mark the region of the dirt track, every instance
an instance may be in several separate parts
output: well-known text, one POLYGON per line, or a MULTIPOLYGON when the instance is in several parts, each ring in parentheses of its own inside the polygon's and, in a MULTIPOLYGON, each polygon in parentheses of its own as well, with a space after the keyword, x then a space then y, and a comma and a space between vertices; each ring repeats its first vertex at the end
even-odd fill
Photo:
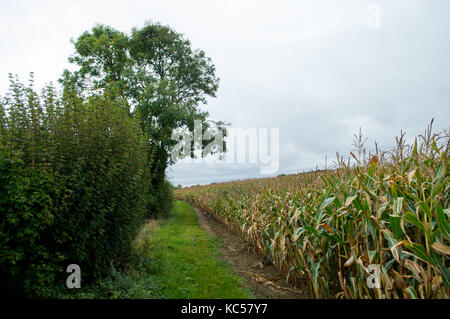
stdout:
POLYGON ((199 209, 195 208, 200 225, 208 234, 221 239, 224 245, 221 248, 223 258, 233 265, 234 270, 242 276, 245 280, 245 286, 249 288, 257 298, 266 299, 302 299, 307 298, 305 293, 300 292, 291 285, 287 284, 272 264, 265 262, 263 257, 256 253, 253 248, 241 240, 239 236, 229 231, 226 226, 218 222, 210 216, 202 213, 199 209))

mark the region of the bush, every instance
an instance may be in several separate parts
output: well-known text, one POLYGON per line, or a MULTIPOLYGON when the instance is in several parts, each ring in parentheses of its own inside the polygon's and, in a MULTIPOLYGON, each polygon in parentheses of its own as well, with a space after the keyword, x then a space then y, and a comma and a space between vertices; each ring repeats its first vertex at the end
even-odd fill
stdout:
POLYGON ((109 272, 111 267, 122 268, 130 258, 130 249, 148 205, 149 194, 145 191, 150 189, 149 159, 148 140, 137 123, 131 118, 119 99, 111 92, 93 95, 84 99, 68 91, 59 98, 52 87, 47 87, 40 97, 32 90, 32 81, 27 88, 11 77, 11 90, 0 102, 0 283, 8 293, 30 297, 53 297, 58 289, 65 288, 66 267, 72 263, 80 265, 83 284, 91 282, 109 272))
POLYGON ((152 192, 152 198, 150 206, 148 210, 147 217, 151 217, 164 218, 168 217, 173 207, 173 202, 174 198, 173 191, 173 186, 165 179, 153 186, 152 192))

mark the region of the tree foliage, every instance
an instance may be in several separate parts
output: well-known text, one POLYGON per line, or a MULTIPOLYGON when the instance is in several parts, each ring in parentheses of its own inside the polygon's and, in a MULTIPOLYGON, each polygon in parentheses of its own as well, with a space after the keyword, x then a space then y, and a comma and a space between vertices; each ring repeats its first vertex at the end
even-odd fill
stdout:
MULTIPOLYGON (((203 51, 193 50, 189 41, 169 27, 158 24, 146 24, 142 29, 134 28, 129 36, 108 26, 96 25, 91 32, 85 32, 74 42, 75 52, 68 60, 80 67, 74 72, 65 71, 61 81, 66 88, 75 87, 77 92, 85 92, 103 90, 114 88, 118 91, 131 115, 138 120, 143 130, 148 134, 151 148, 153 181, 151 193, 158 194, 154 207, 150 208, 156 214, 164 211, 160 204, 166 201, 164 192, 165 170, 172 163, 170 155, 177 141, 171 139, 173 130, 182 129, 193 131, 195 120, 201 120, 203 124, 202 130, 214 129, 221 131, 225 136, 227 123, 207 120, 209 113, 201 109, 201 104, 206 104, 208 96, 215 97, 219 80, 215 74, 215 67, 203 51)), ((213 138, 202 141, 202 147, 206 146, 213 138)))

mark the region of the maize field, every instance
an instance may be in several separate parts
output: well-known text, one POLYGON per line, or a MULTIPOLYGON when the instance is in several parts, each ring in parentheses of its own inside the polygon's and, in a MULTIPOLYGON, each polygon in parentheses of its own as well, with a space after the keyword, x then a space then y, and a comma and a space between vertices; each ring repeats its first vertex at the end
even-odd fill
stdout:
POLYGON ((242 237, 270 260, 285 278, 314 298, 448 298, 450 293, 449 248, 450 231, 448 199, 450 190, 449 175, 449 135, 447 129, 440 133, 433 133, 431 123, 424 134, 417 137, 411 145, 406 144, 403 133, 396 140, 396 145, 392 150, 382 151, 376 146, 374 151, 366 156, 360 147, 346 161, 338 155, 332 169, 269 178, 248 180, 176 189, 175 196, 190 203, 228 226, 232 231, 240 233, 242 237))

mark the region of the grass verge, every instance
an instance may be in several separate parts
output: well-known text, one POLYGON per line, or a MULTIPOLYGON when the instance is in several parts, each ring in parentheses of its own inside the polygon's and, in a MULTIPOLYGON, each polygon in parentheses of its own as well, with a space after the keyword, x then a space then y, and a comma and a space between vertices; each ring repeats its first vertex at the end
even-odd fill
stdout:
POLYGON ((180 299, 188 299, 209 298, 214 299, 255 298, 248 289, 243 287, 242 278, 232 272, 230 265, 220 258, 219 247, 221 243, 219 239, 211 237, 201 229, 194 209, 188 203, 176 200, 171 216, 164 220, 150 220, 145 224, 136 240, 134 249, 136 257, 135 265, 125 272, 117 272, 112 270, 110 276, 94 284, 72 291, 62 293, 61 298, 122 298, 155 299, 159 298, 180 299))
POLYGON ((242 278, 231 271, 229 265, 219 258, 219 240, 208 235, 201 229, 195 212, 191 206, 185 202, 176 200, 172 214, 159 229, 155 236, 151 237, 148 247, 148 252, 151 258, 156 261, 158 280, 161 287, 161 294, 166 298, 254 298, 250 291, 242 287, 242 278))

